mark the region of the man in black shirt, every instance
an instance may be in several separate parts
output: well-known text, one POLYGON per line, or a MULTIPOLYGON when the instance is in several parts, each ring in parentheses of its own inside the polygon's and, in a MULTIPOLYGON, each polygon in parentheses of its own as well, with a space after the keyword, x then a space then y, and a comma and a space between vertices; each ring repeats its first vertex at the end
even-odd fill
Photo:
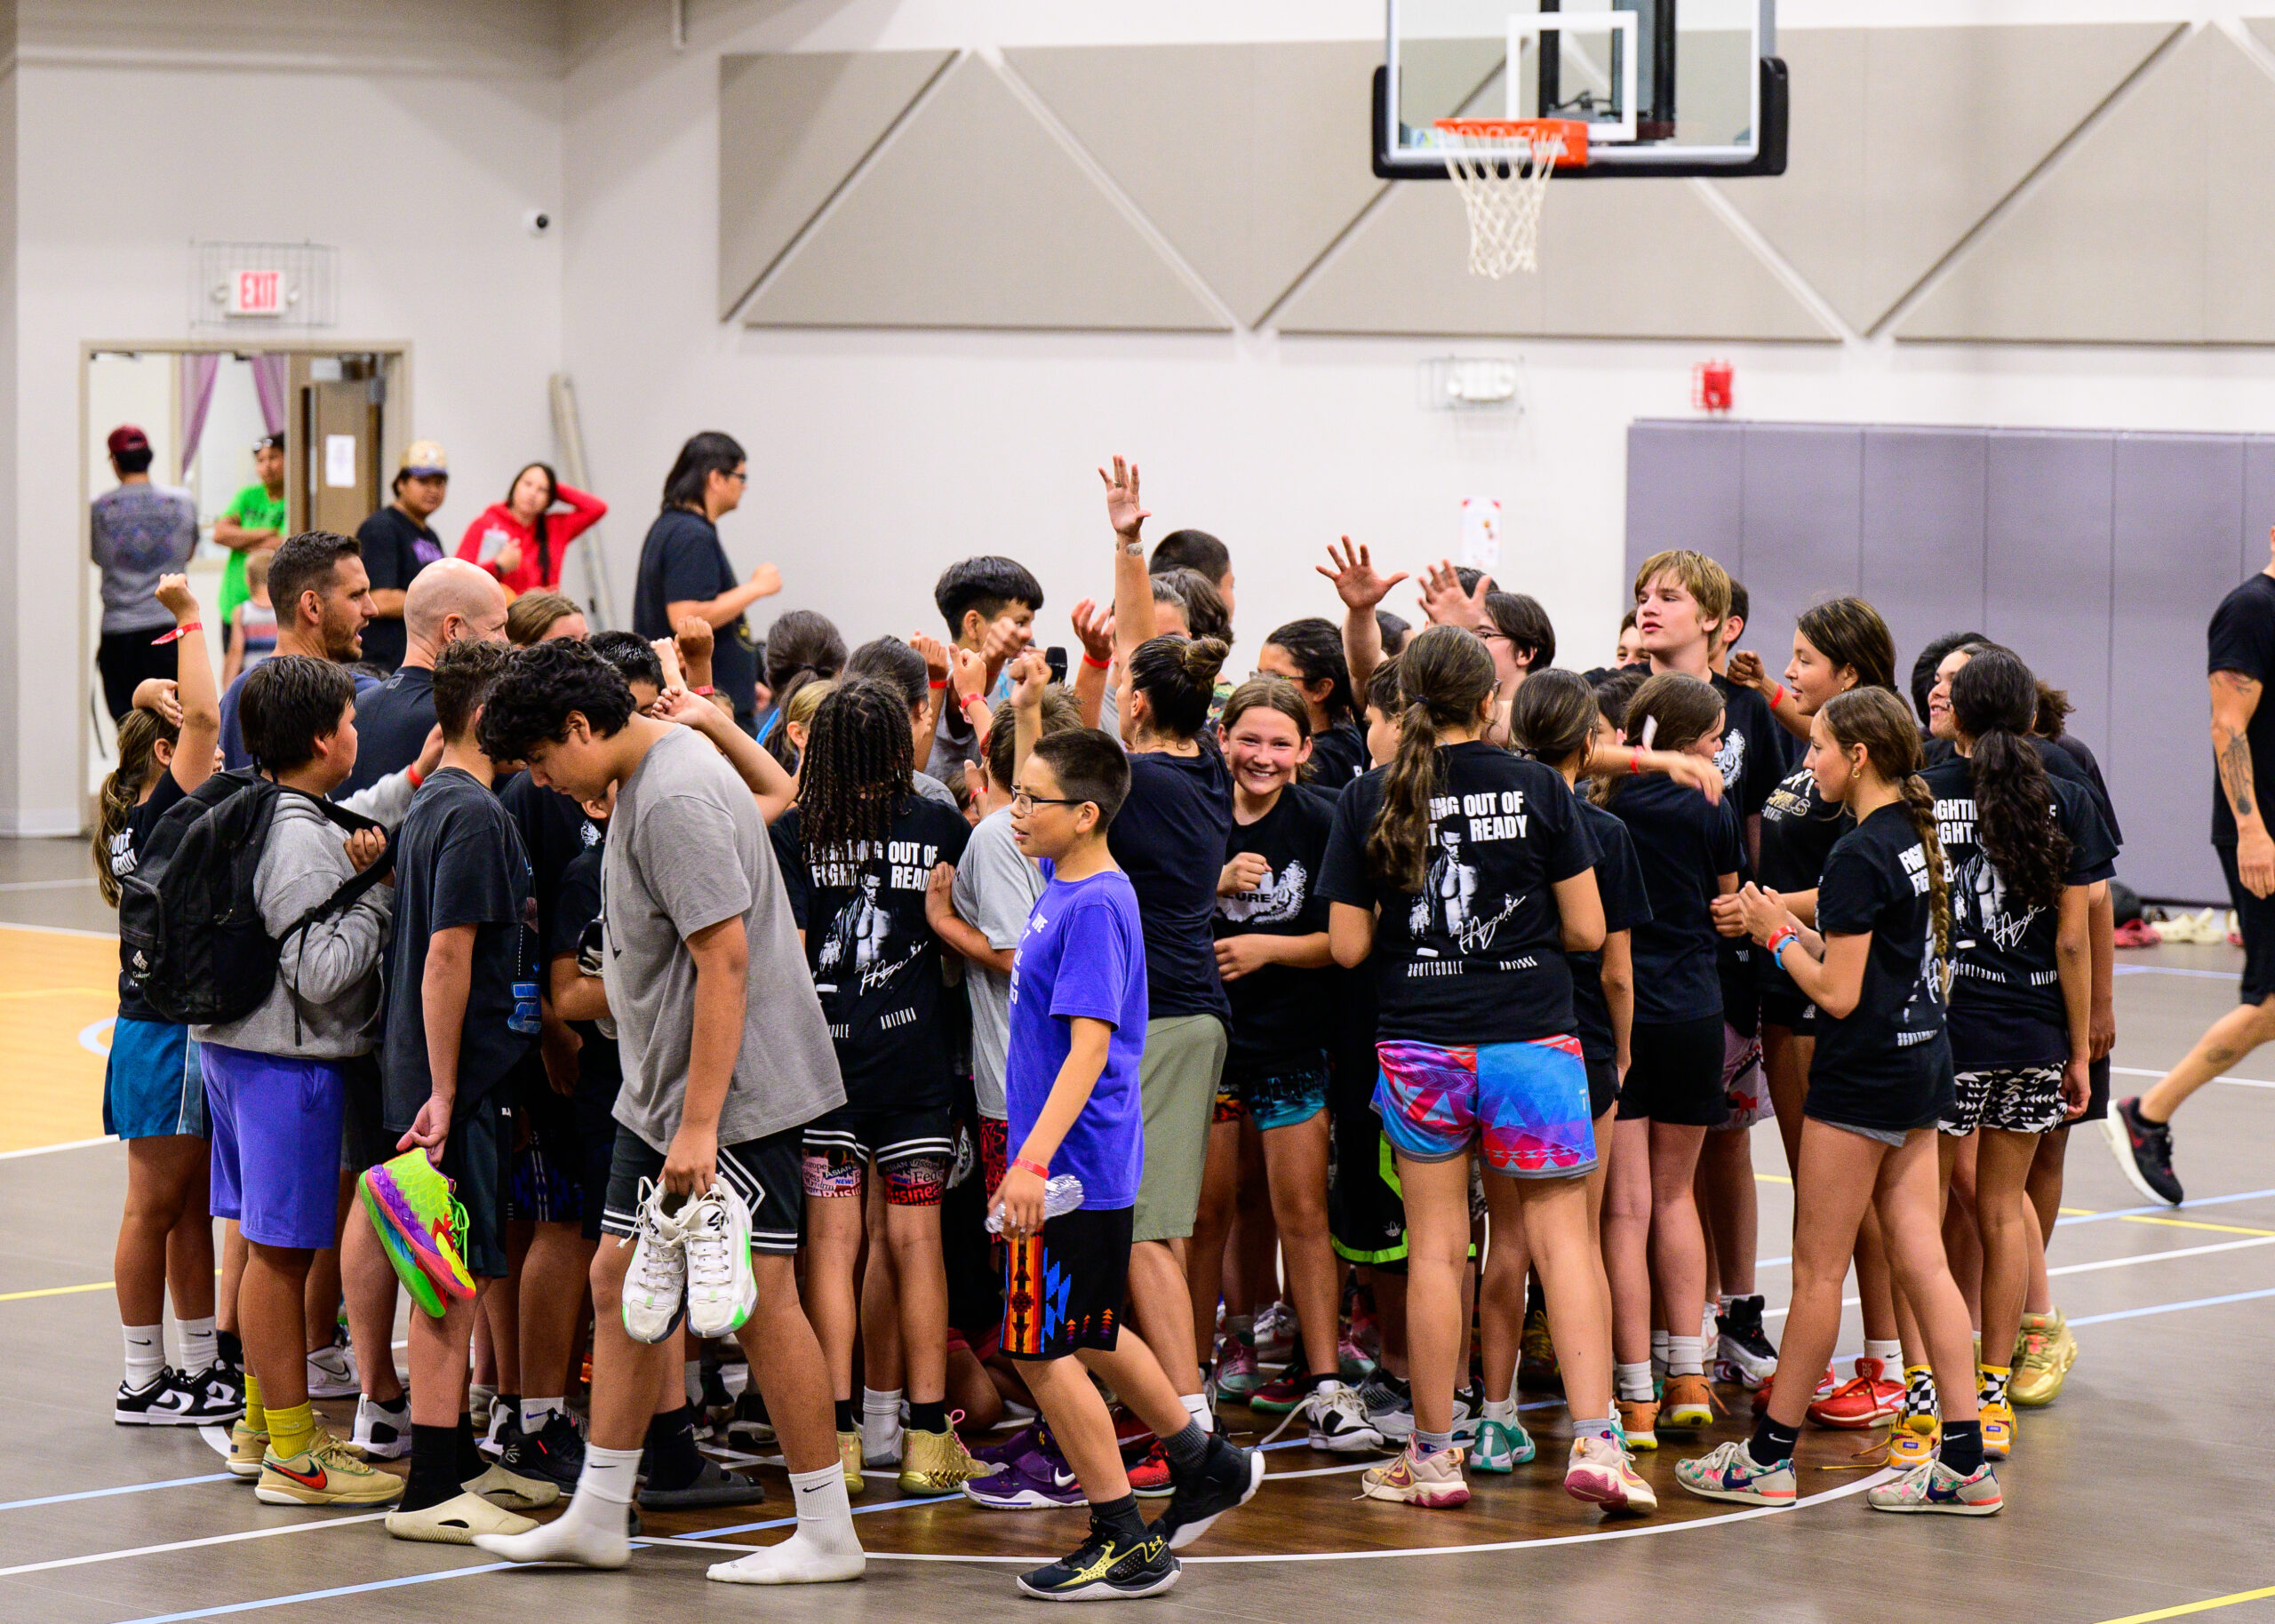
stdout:
POLYGON ((506 641, 507 601, 502 585, 487 570, 465 561, 445 558, 423 569, 403 594, 402 629, 408 641, 395 673, 358 700, 359 747, 355 770, 347 782, 347 792, 354 792, 412 764, 420 755, 436 720, 433 694, 435 661, 444 648, 464 638, 501 643, 506 641))
POLYGON ((753 602, 781 591, 781 575, 773 564, 761 564, 740 582, 718 536, 716 520, 739 505, 747 484, 746 459, 740 445, 726 434, 708 432, 694 435, 682 448, 666 482, 663 507, 645 537, 636 576, 632 629, 648 639, 672 636, 680 621, 692 615, 714 628, 713 685, 730 701, 737 720, 747 732, 754 729, 759 663, 757 647, 744 612, 753 602))
POLYGON ((2275 845, 2262 794, 2275 780, 2275 708, 2265 704, 2265 685, 2275 677, 2275 562, 2227 594, 2213 617, 2207 633, 2212 742, 2216 774, 2211 839, 2224 873, 2247 954, 2239 1007, 2215 1023, 2181 1063, 2141 1096, 2118 1102, 2107 1123, 2119 1169, 2143 1194, 2177 1206, 2184 1195, 2171 1166, 2170 1117, 2191 1094, 2275 1037, 2275 845))
POLYGON ((421 440, 408 445, 392 487, 395 501, 364 521, 356 532, 371 581, 374 618, 364 633, 364 658, 389 671, 402 664, 406 651, 405 600, 411 584, 424 568, 444 556, 446 549, 428 521, 445 499, 449 478, 444 451, 435 442, 421 440))

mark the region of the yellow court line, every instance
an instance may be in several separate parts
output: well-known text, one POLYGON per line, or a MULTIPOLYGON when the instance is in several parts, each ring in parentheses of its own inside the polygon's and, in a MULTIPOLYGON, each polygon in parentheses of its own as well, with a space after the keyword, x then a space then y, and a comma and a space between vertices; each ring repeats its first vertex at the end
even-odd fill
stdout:
POLYGON ((2258 1236, 2275 1235, 2275 1230, 2145 1215, 2133 1215, 2125 1220, 2133 1222, 2194 1230, 2258 1236))
POLYGON ((2145 1624, 2275 1596, 2275 1585, 2257 1589, 2106 1620, 2102 1624, 2145 1624))
POLYGON ((0 1302, 113 1290, 115 1286, 115 1281, 20 1291, 0 1294, 0 1302))
POLYGON ((2057 1210, 2060 1216, 2078 1216, 2093 1215, 2096 1210, 2068 1206, 2061 1206, 2057 1210))
POLYGON ((1754 1174, 1755 1182, 1790 1185, 1792 1182, 1789 1176, 1758 1172, 1754 1174))

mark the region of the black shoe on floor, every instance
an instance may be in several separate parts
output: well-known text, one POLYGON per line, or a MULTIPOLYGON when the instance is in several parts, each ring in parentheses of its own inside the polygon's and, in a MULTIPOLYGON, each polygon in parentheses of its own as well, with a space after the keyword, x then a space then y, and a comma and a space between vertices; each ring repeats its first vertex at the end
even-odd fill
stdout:
POLYGON ((642 1485, 638 1503, 646 1509, 664 1510, 745 1506, 763 1502, 765 1496, 762 1485, 757 1479, 726 1472, 716 1462, 706 1459, 694 1480, 678 1488, 660 1489, 651 1483, 642 1485))
POLYGON ((725 1441, 730 1449, 753 1453, 777 1442, 777 1436, 761 1396, 754 1388, 747 1388, 735 1398, 732 1413, 724 1429, 725 1441))
POLYGON ((585 1461, 585 1442, 573 1420, 563 1410, 550 1413, 539 1432, 532 1436, 517 1423, 507 1435, 499 1462, 516 1475, 553 1482, 567 1493, 574 1490, 585 1461))
POLYGON ((1208 1452, 1199 1468, 1188 1473, 1171 1472, 1175 1487, 1169 1506, 1153 1528, 1166 1539, 1170 1549, 1182 1549, 1201 1537, 1219 1516, 1247 1502, 1257 1493, 1265 1477, 1265 1465, 1261 1453, 1233 1446, 1219 1434, 1210 1433, 1208 1452))
POLYGON ((2107 1123, 2107 1131, 2119 1166, 2130 1183, 2146 1198, 2179 1206, 2183 1201, 2183 1190, 2171 1166, 2172 1145, 2169 1123, 2151 1123, 2140 1114, 2137 1096, 2117 1101, 2107 1123))
POLYGON ((1132 1546, 1094 1520, 1083 1544, 1067 1556, 1018 1577, 1017 1583, 1023 1593, 1043 1600, 1074 1602, 1137 1598, 1161 1593, 1175 1585, 1182 1568, 1156 1525, 1142 1540, 1132 1546))
POLYGON ((208 1382, 204 1375, 188 1376, 168 1366, 142 1389, 129 1389, 123 1381, 116 1393, 114 1420, 120 1425, 190 1427, 228 1423, 243 1413, 243 1397, 226 1382, 208 1382))

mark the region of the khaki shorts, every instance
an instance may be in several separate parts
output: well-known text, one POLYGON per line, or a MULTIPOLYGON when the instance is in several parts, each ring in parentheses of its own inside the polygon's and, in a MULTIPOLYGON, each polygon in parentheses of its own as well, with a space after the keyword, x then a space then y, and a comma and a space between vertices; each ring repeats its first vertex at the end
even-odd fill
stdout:
POLYGON ((1178 1240, 1191 1237, 1202 1182, 1208 1141, 1217 1088, 1229 1044, 1225 1023, 1212 1015, 1158 1018, 1148 1023, 1140 1074, 1144 1123, 1144 1170, 1134 1209, 1132 1242, 1178 1240))

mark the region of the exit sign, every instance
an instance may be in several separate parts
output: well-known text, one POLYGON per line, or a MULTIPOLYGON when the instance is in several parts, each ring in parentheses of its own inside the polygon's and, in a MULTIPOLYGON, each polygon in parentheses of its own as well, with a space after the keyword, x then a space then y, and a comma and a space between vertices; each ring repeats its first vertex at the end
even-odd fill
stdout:
POLYGON ((285 296, 282 270, 238 270, 232 273, 228 281, 228 314, 233 316, 278 316, 283 313, 285 296))

